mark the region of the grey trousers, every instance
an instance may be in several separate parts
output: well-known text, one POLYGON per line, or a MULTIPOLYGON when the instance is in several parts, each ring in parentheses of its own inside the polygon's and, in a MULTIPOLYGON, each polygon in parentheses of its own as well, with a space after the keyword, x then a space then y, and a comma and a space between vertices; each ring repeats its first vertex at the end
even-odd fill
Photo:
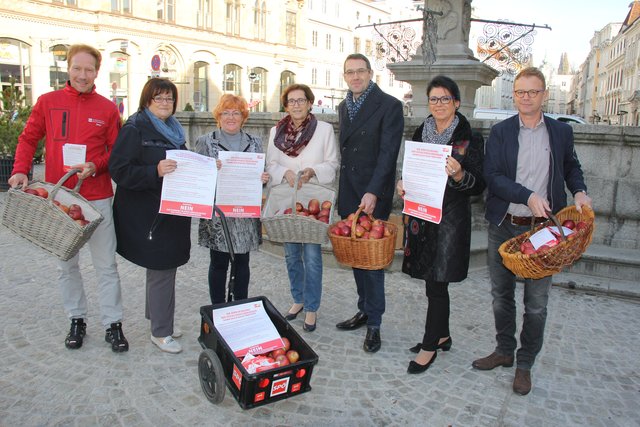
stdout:
MULTIPOLYGON (((123 318, 123 312, 121 290, 121 286, 116 263, 116 238, 112 215, 112 209, 111 198, 89 202, 101 213, 104 218, 92 235, 86 245, 90 250, 92 262, 97 277, 98 295, 101 317, 101 322, 105 329, 110 327, 111 323, 120 322, 123 318)), ((79 265, 79 253, 67 261, 57 260, 59 286, 61 291, 64 309, 70 319, 77 318, 86 318, 88 312, 87 301, 79 265)))
POLYGON ((175 306, 175 281, 177 268, 166 270, 158 270, 146 269, 146 294, 145 317, 151 321, 151 332, 154 337, 161 338, 173 335, 173 329, 175 306))

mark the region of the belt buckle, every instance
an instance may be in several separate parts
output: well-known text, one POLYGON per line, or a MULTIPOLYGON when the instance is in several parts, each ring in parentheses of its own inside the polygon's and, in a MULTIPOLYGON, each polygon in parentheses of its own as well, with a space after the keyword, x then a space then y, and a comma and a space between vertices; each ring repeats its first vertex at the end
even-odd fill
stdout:
POLYGON ((517 218, 516 216, 509 214, 509 220, 511 224, 517 226, 519 226, 522 225, 516 222, 515 223, 515 218, 517 218))

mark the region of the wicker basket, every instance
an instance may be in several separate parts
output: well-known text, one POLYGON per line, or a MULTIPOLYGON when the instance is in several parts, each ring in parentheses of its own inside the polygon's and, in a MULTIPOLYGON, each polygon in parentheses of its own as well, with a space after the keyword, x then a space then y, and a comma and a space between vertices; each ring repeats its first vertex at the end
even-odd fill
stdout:
POLYGON ((572 264, 579 259, 591 242, 595 224, 595 219, 593 210, 587 206, 582 206, 582 213, 578 212, 574 205, 561 209, 556 215, 550 215, 552 220, 538 225, 532 230, 508 240, 501 245, 498 250, 503 260, 503 264, 516 275, 524 278, 539 279, 560 272, 563 268, 572 264), (560 224, 568 218, 576 222, 583 221, 587 223, 587 227, 580 230, 575 230, 569 239, 562 236, 562 242, 542 252, 527 255, 520 252, 520 245, 534 233, 547 226, 556 224, 561 230, 560 224))
POLYGON ((65 262, 77 254, 79 250, 89 239, 94 231, 103 219, 102 215, 85 199, 77 193, 82 181, 80 179, 73 191, 61 185, 80 170, 72 169, 54 185, 39 181, 32 182, 29 187, 34 188, 43 187, 50 193, 47 199, 16 189, 8 189, 5 208, 2 217, 2 224, 20 236, 32 242, 65 262), (65 205, 76 204, 80 206, 86 219, 89 223, 82 227, 53 203, 54 199, 65 205))
POLYGON ((271 188, 268 195, 261 220, 270 241, 277 242, 322 244, 327 242, 327 234, 328 224, 315 219, 295 214, 296 210, 296 202, 301 202, 305 207, 311 199, 317 199, 321 202, 327 200, 333 203, 329 218, 329 224, 332 221, 335 201, 335 190, 319 184, 306 183, 298 190, 298 181, 302 172, 298 172, 293 188, 287 183, 280 184, 271 188), (285 214, 281 213, 290 206, 293 214, 285 214))
MULTIPOLYGON (((395 251, 395 241, 398 230, 396 225, 387 221, 382 221, 386 228, 390 229, 391 234, 380 239, 359 239, 355 237, 355 230, 356 224, 362 210, 360 207, 356 212, 352 220, 350 236, 338 236, 328 232, 329 238, 332 244, 334 255, 339 263, 355 268, 367 270, 379 270, 384 268, 391 264, 393 260, 395 251)), ((373 220, 373 216, 369 215, 370 219, 373 220)))

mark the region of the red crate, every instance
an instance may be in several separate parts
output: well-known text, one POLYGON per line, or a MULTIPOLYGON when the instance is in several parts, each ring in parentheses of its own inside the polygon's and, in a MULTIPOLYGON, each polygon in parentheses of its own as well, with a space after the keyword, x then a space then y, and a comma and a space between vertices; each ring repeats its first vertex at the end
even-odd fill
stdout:
POLYGON ((198 340, 204 349, 212 349, 220 360, 227 387, 244 410, 280 400, 306 392, 311 390, 310 381, 314 366, 318 361, 318 356, 276 309, 266 297, 261 296, 228 303, 204 306, 200 308, 201 318, 201 332, 198 340), (252 374, 248 373, 237 357, 233 353, 214 325, 212 319, 212 312, 214 308, 226 307, 253 301, 262 301, 266 311, 281 336, 288 338, 291 344, 291 348, 296 350, 300 356, 299 361, 286 366, 252 374))

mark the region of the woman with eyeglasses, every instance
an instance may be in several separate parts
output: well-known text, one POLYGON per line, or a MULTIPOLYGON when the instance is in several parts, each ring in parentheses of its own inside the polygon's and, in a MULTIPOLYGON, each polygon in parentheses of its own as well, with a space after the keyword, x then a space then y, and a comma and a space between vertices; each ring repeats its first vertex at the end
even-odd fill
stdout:
POLYGON ((160 197, 164 176, 174 172, 178 166, 175 160, 166 159, 167 150, 186 149, 184 130, 173 115, 177 106, 177 88, 171 81, 152 77, 144 86, 141 94, 138 111, 130 117, 119 133, 109 163, 109 171, 117 186, 113 206, 113 214, 117 240, 117 252, 129 261, 146 269, 146 300, 145 315, 151 324, 151 341, 164 352, 179 353, 182 349, 180 344, 173 339, 181 335, 174 327, 176 268, 187 263, 190 257, 190 218, 159 213, 160 197))
MULTIPOLYGON (((452 154, 446 160, 445 172, 448 177, 444 194, 442 220, 437 224, 409 216, 405 217, 405 250, 402 271, 412 277, 424 280, 428 303, 424 333, 421 342, 409 349, 417 356, 409 363, 408 374, 417 374, 426 371, 436 359, 438 349, 449 351, 452 344, 449 327, 450 305, 448 289, 449 282, 459 282, 466 279, 469 265, 471 229, 471 211, 470 196, 481 194, 486 186, 482 174, 484 143, 482 135, 473 131, 467 119, 457 111, 460 105, 460 92, 456 82, 445 76, 437 76, 431 80, 427 88, 430 114, 412 136, 414 141, 452 146, 452 154)), ((397 191, 403 197, 405 193, 402 180, 397 183, 397 191)))
MULTIPOLYGON (((298 183, 299 188, 309 182, 329 185, 333 183, 339 163, 337 147, 333 126, 326 122, 318 121, 311 112, 315 97, 308 85, 294 84, 286 88, 281 95, 282 104, 288 114, 271 129, 267 152, 267 171, 272 178, 271 185, 287 182, 293 188, 298 171, 302 173, 298 183)), ((286 265, 288 273, 293 304, 285 316, 286 320, 294 320, 301 311, 305 311, 303 330, 311 332, 316 329, 317 312, 320 306, 322 287, 322 257, 320 244, 296 243, 284 243, 286 265)))
MULTIPOLYGON (((230 94, 224 94, 212 113, 219 128, 197 138, 195 145, 195 152, 217 159, 220 151, 263 153, 261 138, 246 133, 242 128, 249 115, 248 104, 244 98, 230 94)), ((215 216, 209 220, 201 219, 199 224, 198 241, 199 245, 210 249, 210 262, 208 274, 209 291, 212 304, 225 303, 227 294, 226 287, 227 273, 230 262, 229 250, 219 218, 215 216)), ((259 219, 226 217, 226 221, 229 229, 235 262, 234 299, 247 299, 250 277, 250 251, 257 250, 261 241, 261 224, 259 219)), ((262 173, 261 180, 263 184, 269 181, 268 173, 262 173)), ((219 159, 217 161, 218 169, 224 167, 219 159)))

